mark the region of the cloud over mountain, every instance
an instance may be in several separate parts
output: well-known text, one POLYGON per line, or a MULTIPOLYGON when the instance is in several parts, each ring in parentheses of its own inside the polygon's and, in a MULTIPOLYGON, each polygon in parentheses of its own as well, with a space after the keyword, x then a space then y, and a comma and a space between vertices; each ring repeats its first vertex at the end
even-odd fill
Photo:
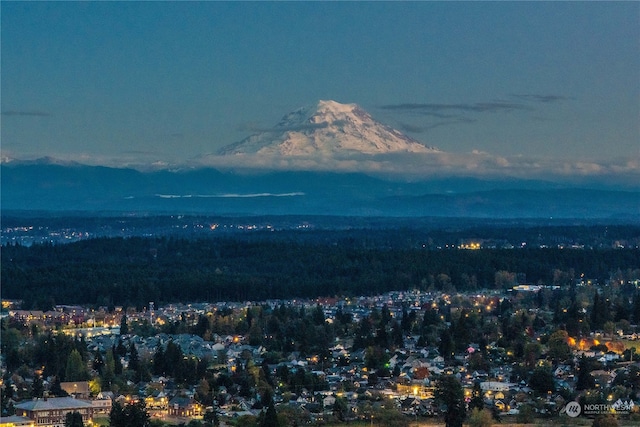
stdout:
MULTIPOLYGON (((637 158, 598 159, 573 159, 491 153, 481 146, 471 151, 444 151, 411 138, 398 129, 415 134, 444 125, 460 123, 474 123, 479 116, 500 111, 514 113, 521 111, 527 113, 537 105, 563 102, 572 98, 551 94, 520 94, 510 96, 511 101, 462 104, 401 104, 385 106, 386 111, 437 119, 420 125, 402 122, 395 128, 379 122, 357 104, 343 104, 333 101, 320 101, 312 106, 298 109, 286 115, 274 126, 269 128, 253 126, 254 134, 215 153, 202 155, 180 162, 171 161, 158 144, 155 150, 129 150, 106 156, 79 154, 51 154, 54 158, 90 165, 129 167, 145 171, 166 169, 175 170, 210 167, 222 170, 356 172, 379 175, 424 178, 439 176, 458 176, 576 180, 585 179, 603 179, 634 184, 640 181, 640 163, 637 158)), ((2 163, 9 163, 16 156, 4 149, 2 163)))
POLYGON ((527 156, 502 156, 478 150, 464 153, 440 152, 410 153, 402 152, 375 154, 350 153, 325 157, 314 155, 279 156, 250 153, 232 156, 226 155, 212 155, 200 157, 191 166, 204 166, 222 169, 290 171, 307 171, 358 172, 383 176, 394 176, 420 179, 424 178, 454 176, 531 179, 554 179, 574 181, 589 179, 602 179, 635 186, 640 178, 640 162, 633 159, 614 159, 606 161, 596 161, 538 158, 527 156))
MULTIPOLYGON (((193 166, 210 166, 215 168, 325 171, 404 175, 416 177, 464 175, 468 176, 537 177, 606 177, 622 173, 631 176, 640 176, 639 162, 622 159, 606 161, 594 161, 539 158, 528 156, 506 156, 477 149, 470 152, 447 152, 425 145, 395 129, 376 121, 365 111, 355 104, 341 104, 334 101, 320 101, 316 106, 299 109, 288 114, 273 128, 263 129, 243 140, 222 148, 218 153, 200 156, 192 161, 193 166)), ((495 102, 470 104, 405 104, 387 107, 437 116, 450 121, 469 120, 455 114, 461 111, 485 112, 525 110, 532 108, 524 103, 495 102)), ((521 95, 528 102, 558 102, 565 98, 557 95, 521 95)), ((409 132, 417 132, 407 124, 409 132)))

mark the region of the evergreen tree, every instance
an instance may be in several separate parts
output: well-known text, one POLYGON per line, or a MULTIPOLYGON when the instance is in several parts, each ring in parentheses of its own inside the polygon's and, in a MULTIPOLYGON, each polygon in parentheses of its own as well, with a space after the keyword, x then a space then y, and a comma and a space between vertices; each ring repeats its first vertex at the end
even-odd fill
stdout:
POLYGON ((116 355, 116 354, 121 357, 125 357, 127 355, 127 351, 128 351, 126 347, 121 339, 118 339, 118 341, 117 345, 114 350, 114 355, 116 355))
POLYGON ((383 304, 380 315, 380 327, 384 327, 391 321, 392 317, 388 307, 387 304, 383 304))
POLYGON ((112 405, 111 410, 109 416, 109 427, 127 427, 127 421, 124 406, 120 403, 116 401, 112 405))
POLYGON ((389 356, 386 352, 384 348, 379 346, 369 346, 365 351, 364 357, 365 365, 370 371, 374 371, 385 367, 385 366, 389 361, 389 356))
POLYGON ((56 376, 53 380, 52 384, 49 391, 54 397, 63 397, 68 395, 68 393, 61 388, 61 383, 60 378, 56 376))
POLYGON ((9 416, 14 414, 14 409, 12 405, 11 401, 14 397, 14 393, 13 384, 11 378, 5 378, 2 387, 0 387, 0 417, 9 416))
POLYGON ((454 348, 461 352, 465 350, 471 340, 471 323, 469 317, 469 313, 467 309, 463 309, 461 312, 457 322, 452 325, 451 332, 452 338, 454 342, 454 348))
POLYGON ((406 306, 407 305, 403 304, 402 311, 401 326, 402 330, 404 333, 408 333, 410 331, 412 322, 407 311, 406 306))
POLYGON ((595 380, 591 374, 591 372, 593 369, 593 363, 588 359, 583 356, 580 358, 578 366, 578 372, 576 386, 576 390, 585 390, 590 389, 595 387, 595 380))
POLYGON ((392 322, 391 331, 391 341, 393 346, 397 348, 399 347, 403 347, 404 343, 404 336, 403 331, 400 324, 396 321, 395 320, 392 322))
POLYGON ((165 368, 165 373, 170 376, 172 376, 180 381, 182 380, 183 376, 183 364, 184 366, 183 354, 181 348, 172 341, 169 341, 164 352, 165 368))
POLYGON ((445 411, 445 415, 444 415, 446 427, 462 427, 466 415, 466 411, 464 397, 464 392, 461 384, 455 376, 451 375, 444 375, 438 381, 436 392, 436 398, 444 405, 445 411))
POLYGON ((150 417, 146 409, 146 406, 143 400, 137 402, 132 404, 125 404, 124 406, 117 402, 114 403, 111 410, 109 418, 109 427, 148 427, 149 425, 150 417))
POLYGON ((484 403, 483 394, 480 386, 480 382, 476 381, 474 384, 472 391, 471 400, 469 403, 469 409, 471 410, 476 409, 480 410, 484 409, 484 403))
POLYGON ((32 397, 39 397, 37 398, 43 397, 44 391, 44 385, 42 377, 40 375, 36 374, 33 380, 32 387, 32 397))
POLYGON ((73 349, 68 357, 65 372, 65 381, 83 381, 88 378, 88 374, 83 360, 77 349, 73 349))
POLYGON ((153 358, 153 375, 164 375, 166 371, 165 364, 165 353, 162 345, 158 344, 155 352, 153 358))
POLYGON ((633 298, 632 306, 631 311, 631 315, 632 323, 636 324, 640 323, 640 291, 636 291, 633 298))
POLYGON ((104 366, 102 370, 102 381, 104 385, 110 386, 115 377, 115 363, 114 354, 111 348, 107 350, 106 358, 104 366))
POLYGON ((565 360, 571 356, 571 350, 568 344, 568 333, 563 330, 556 330, 549 338, 548 345, 549 349, 548 354, 552 359, 559 361, 565 360))
POLYGON ((600 297, 597 289, 594 293, 593 302, 591 310, 590 318, 590 322, 594 329, 601 329, 604 322, 599 311, 600 303, 600 297))
POLYGON ((344 398, 340 397, 337 397, 332 408, 334 416, 340 421, 344 421, 347 417, 348 406, 347 402, 344 398))
POLYGON ((129 333, 129 329, 128 320, 126 314, 123 314, 121 319, 120 328, 120 335, 128 335, 129 333))
POLYGON ((532 341, 534 342, 529 342, 525 344, 523 352, 523 357, 525 366, 532 369, 535 365, 542 352, 542 346, 536 341, 532 341))
POLYGON ((630 320, 630 307, 628 301, 629 300, 621 295, 615 300, 614 306, 614 316, 613 320, 616 322, 623 320, 630 320))
POLYGON ((135 344, 131 341, 129 347, 129 360, 128 369, 129 369, 137 373, 140 367, 139 364, 139 358, 137 350, 135 344))
POLYGON ((441 320, 438 313, 437 309, 430 306, 425 309, 423 315, 422 324, 421 326, 423 330, 428 329, 433 326, 437 325, 441 320))
POLYGON ((80 354, 83 360, 87 361, 89 356, 88 357, 88 352, 87 345, 85 337, 82 334, 79 339, 74 340, 74 347, 80 354))
POLYGON ((259 427, 278 427, 280 426, 274 404, 272 394, 269 392, 265 394, 265 401, 266 411, 263 411, 260 418, 259 427))
POLYGON ((82 415, 78 412, 70 412, 66 414, 64 423, 64 427, 84 427, 84 423, 82 417, 82 415))
POLYGON ((248 307, 246 313, 246 317, 247 327, 251 327, 251 324, 252 326, 254 316, 251 307, 248 307))
POLYGON ((139 401, 127 407, 128 411, 127 415, 128 415, 129 422, 128 427, 146 427, 149 425, 150 417, 146 409, 146 406, 144 400, 139 401))
POLYGON ((549 367, 541 366, 543 367, 536 367, 531 375, 529 380, 529 384, 530 388, 539 394, 543 395, 549 392, 555 391, 555 384, 552 371, 549 367))
POLYGON ((450 360, 453 358, 455 346, 449 328, 442 331, 440 336, 439 351, 441 356, 446 360, 450 360))
POLYGON ((369 317, 364 318, 358 323, 354 339, 353 348, 356 349, 363 349, 372 344, 371 333, 372 335, 372 329, 370 319, 369 317))
POLYGON ((209 328, 209 322, 208 317, 204 315, 200 315, 198 319, 198 323, 196 325, 193 329, 192 333, 201 337, 204 338, 206 333, 209 328))
POLYGON ((118 352, 116 347, 113 347, 112 350, 113 359, 114 363, 114 373, 116 376, 121 375, 123 371, 123 367, 119 352, 118 352))
POLYGON ((220 422, 218 414, 218 409, 214 408, 210 410, 207 410, 203 416, 204 427, 216 427, 220 425, 220 422))
POLYGON ((593 329, 602 329, 607 321, 611 320, 612 316, 611 315, 610 305, 608 299, 600 295, 597 289, 594 294, 593 304, 592 308, 591 317, 591 325, 593 329))
POLYGON ((324 325, 325 321, 325 316, 321 305, 317 304, 313 312, 312 313, 312 319, 314 324, 319 326, 320 325, 324 325))
POLYGON ((93 362, 93 369, 95 370, 100 374, 102 374, 102 371, 105 363, 103 358, 99 351, 96 351, 93 362))
POLYGON ((391 345, 388 333, 387 332, 386 327, 380 326, 376 331, 376 333, 374 341, 377 347, 385 348, 385 349, 390 347, 391 345))

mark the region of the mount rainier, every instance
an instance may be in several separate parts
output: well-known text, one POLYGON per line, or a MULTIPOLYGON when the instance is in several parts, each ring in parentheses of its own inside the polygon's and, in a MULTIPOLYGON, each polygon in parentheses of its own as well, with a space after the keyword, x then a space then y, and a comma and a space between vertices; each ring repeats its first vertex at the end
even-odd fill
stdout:
POLYGON ((628 187, 593 187, 585 179, 586 189, 568 180, 553 181, 518 179, 517 165, 486 153, 448 153, 425 145, 377 121, 355 104, 343 104, 333 101, 319 101, 315 106, 296 110, 287 115, 275 126, 222 149, 217 155, 204 155, 187 164, 173 168, 147 168, 141 170, 123 167, 92 166, 49 158, 33 161, 0 161, 2 184, 0 202, 4 212, 67 212, 142 213, 179 213, 246 216, 263 215, 324 215, 418 217, 545 218, 614 218, 638 222, 638 186, 635 182, 628 187))
POLYGON ((370 114, 355 104, 343 104, 329 100, 321 100, 314 106, 301 108, 288 114, 272 129, 254 134, 241 141, 222 148, 217 154, 224 155, 233 155, 252 154, 282 156, 317 156, 329 157, 338 155, 359 154, 370 155, 401 152, 410 153, 419 153, 440 152, 435 148, 426 146, 396 130, 373 119, 370 114))

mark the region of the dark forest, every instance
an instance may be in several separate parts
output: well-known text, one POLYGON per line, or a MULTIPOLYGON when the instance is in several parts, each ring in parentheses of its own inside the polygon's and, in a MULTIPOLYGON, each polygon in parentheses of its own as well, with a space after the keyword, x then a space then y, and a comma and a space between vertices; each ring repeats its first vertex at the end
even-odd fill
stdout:
POLYGON ((111 307, 115 305, 145 307, 150 300, 160 304, 181 301, 217 301, 281 299, 344 295, 372 295, 394 290, 414 289, 452 292, 488 289, 505 289, 519 283, 567 286, 582 278, 605 284, 617 276, 624 280, 628 272, 640 269, 640 250, 604 247, 573 249, 528 246, 524 248, 465 250, 436 247, 432 239, 416 235, 415 230, 353 230, 345 233, 307 232, 260 233, 212 238, 189 239, 169 237, 96 238, 69 244, 39 244, 27 247, 13 244, 3 245, 1 272, 3 298, 24 300, 23 308, 47 310, 57 304, 86 304, 111 307))

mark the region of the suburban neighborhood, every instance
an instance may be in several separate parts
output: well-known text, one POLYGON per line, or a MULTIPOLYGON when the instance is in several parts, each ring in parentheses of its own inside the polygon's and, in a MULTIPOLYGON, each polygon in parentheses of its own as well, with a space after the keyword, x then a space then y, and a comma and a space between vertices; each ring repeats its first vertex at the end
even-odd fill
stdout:
MULTIPOLYGON (((600 296, 620 292, 620 284, 599 284, 580 279, 568 287, 519 284, 505 292, 455 293, 414 291, 394 292, 376 296, 232 303, 172 304, 156 308, 152 302, 142 310, 120 307, 91 309, 79 306, 58 306, 47 312, 22 310, 17 301, 3 301, 2 426, 64 426, 67 413, 78 412, 86 426, 108 422, 114 407, 141 406, 154 423, 197 425, 249 425, 263 422, 268 409, 273 407, 284 425, 319 425, 360 420, 383 425, 446 421, 447 408, 442 401, 442 378, 453 377, 463 393, 463 412, 486 411, 494 419, 525 423, 538 419, 567 416, 567 404, 574 402, 607 409, 592 415, 615 412, 622 419, 639 419, 637 389, 640 385, 640 365, 636 351, 636 326, 629 321, 637 319, 640 300, 630 300, 625 319, 608 305, 600 312, 600 296), (67 348, 67 360, 55 362, 40 354, 46 365, 36 370, 29 368, 26 353, 46 351, 39 346, 67 348), (596 332, 582 327, 581 323, 602 325, 596 332), (49 366, 58 362, 58 372, 49 366), (584 301, 584 307, 576 306, 576 301, 584 301)), ((635 283, 622 283, 622 287, 637 287, 635 283)))

